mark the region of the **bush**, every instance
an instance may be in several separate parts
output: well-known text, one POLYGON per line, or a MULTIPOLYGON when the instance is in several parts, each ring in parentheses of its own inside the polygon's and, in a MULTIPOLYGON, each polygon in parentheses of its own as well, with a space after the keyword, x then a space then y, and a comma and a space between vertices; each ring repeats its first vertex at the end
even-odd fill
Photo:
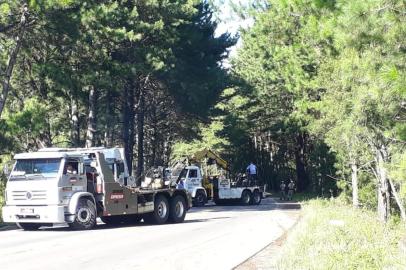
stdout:
POLYGON ((305 206, 303 219, 288 238, 286 245, 282 249, 282 253, 277 263, 278 269, 406 269, 406 259, 401 256, 398 244, 402 234, 402 224, 394 223, 383 224, 376 220, 376 213, 365 210, 358 210, 344 204, 326 200, 312 200, 305 206))

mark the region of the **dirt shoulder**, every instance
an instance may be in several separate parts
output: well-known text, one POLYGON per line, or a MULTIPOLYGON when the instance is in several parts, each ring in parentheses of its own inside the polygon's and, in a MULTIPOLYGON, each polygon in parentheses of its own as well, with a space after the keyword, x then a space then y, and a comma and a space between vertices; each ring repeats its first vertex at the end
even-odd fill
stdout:
POLYGON ((274 198, 275 204, 275 208, 281 211, 290 219, 294 221, 288 225, 280 224, 284 231, 284 233, 279 238, 272 242, 267 246, 247 260, 233 269, 237 270, 249 270, 276 269, 276 263, 277 259, 286 240, 288 234, 291 229, 299 222, 301 215, 301 207, 300 203, 293 201, 282 201, 275 197, 274 198))

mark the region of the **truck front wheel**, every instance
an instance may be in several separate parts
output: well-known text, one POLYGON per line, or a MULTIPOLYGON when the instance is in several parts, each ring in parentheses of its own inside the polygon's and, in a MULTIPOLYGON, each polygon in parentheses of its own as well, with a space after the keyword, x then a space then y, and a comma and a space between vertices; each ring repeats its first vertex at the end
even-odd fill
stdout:
POLYGON ((154 211, 145 215, 144 217, 144 221, 148 223, 152 223, 160 225, 160 224, 164 224, 168 219, 169 215, 169 204, 167 198, 163 195, 157 195, 155 199, 154 206, 154 211))
POLYGON ((96 224, 96 208, 94 204, 91 200, 87 199, 80 199, 76 210, 74 222, 68 225, 74 229, 79 230, 88 230, 93 228, 96 224))
POLYGON ((28 231, 38 230, 41 226, 41 224, 35 223, 16 223, 17 226, 22 229, 28 231))
POLYGON ((176 223, 180 223, 184 221, 186 213, 186 202, 184 198, 182 196, 178 195, 171 199, 170 211, 169 218, 171 222, 176 223))
POLYGON ((193 201, 193 206, 197 207, 204 206, 207 200, 207 197, 204 191, 200 190, 197 190, 196 193, 195 197, 193 201))

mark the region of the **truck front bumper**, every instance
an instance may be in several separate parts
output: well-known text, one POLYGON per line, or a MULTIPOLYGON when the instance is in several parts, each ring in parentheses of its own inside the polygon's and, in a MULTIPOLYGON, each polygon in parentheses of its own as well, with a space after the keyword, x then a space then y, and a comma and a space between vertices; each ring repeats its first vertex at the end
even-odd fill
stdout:
POLYGON ((14 223, 18 222, 19 223, 65 223, 65 213, 64 206, 54 205, 46 205, 44 206, 4 206, 2 209, 2 217, 4 222, 14 223))

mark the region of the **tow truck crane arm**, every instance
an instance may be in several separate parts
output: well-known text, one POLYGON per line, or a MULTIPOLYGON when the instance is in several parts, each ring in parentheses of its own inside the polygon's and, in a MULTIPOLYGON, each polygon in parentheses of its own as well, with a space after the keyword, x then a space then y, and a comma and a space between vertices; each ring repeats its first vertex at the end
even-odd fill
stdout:
POLYGON ((229 169, 229 167, 228 162, 221 158, 218 154, 213 151, 209 149, 204 149, 202 150, 197 152, 193 154, 189 160, 193 162, 198 162, 198 163, 206 158, 209 159, 215 160, 217 165, 218 165, 223 169, 228 171, 229 169))

